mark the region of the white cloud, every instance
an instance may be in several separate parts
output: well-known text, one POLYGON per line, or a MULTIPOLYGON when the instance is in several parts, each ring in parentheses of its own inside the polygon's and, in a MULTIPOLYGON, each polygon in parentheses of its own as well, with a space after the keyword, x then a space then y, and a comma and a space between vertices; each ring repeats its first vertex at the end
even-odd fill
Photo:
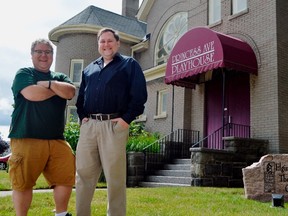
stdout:
MULTIPOLYGON (((116 13, 121 14, 122 10, 122 1, 120 0, 113 1, 93 0, 51 0, 43 3, 37 0, 22 1, 16 0, 9 0, 1 3, 0 12, 1 37, 0 44, 0 60, 1 58, 0 67, 0 125, 9 124, 10 120, 10 114, 12 110, 11 105, 13 102, 11 87, 16 71, 23 67, 32 66, 30 51, 31 42, 38 38, 48 38, 49 31, 58 26, 79 13, 91 5, 111 11, 116 13)), ((51 69, 54 70, 54 63, 51 69)), ((143 0, 139 0, 140 4, 143 0)))
POLYGON ((11 114, 13 109, 12 104, 7 98, 0 98, 0 113, 1 113, 5 115, 9 115, 11 114))
MULTIPOLYGON (((43 3, 37 0, 22 1, 16 0, 10 0, 1 3, 0 12, 1 37, 0 44, 0 60, 1 58, 0 67, 0 125, 6 125, 10 123, 13 99, 11 88, 14 76, 18 69, 32 65, 30 53, 31 42, 38 38, 48 38, 49 31, 58 26, 79 13, 91 5, 121 14, 122 6, 122 0, 113 1, 112 5, 111 1, 95 0, 52 0, 43 3)), ((55 66, 52 65, 52 71, 55 66)))
POLYGON ((3 112, 5 114, 10 114, 13 109, 12 104, 7 98, 0 98, 0 112, 3 112))
POLYGON ((11 120, 11 116, 13 109, 11 101, 8 100, 10 99, 4 98, 0 98, 0 125, 9 125, 11 120))

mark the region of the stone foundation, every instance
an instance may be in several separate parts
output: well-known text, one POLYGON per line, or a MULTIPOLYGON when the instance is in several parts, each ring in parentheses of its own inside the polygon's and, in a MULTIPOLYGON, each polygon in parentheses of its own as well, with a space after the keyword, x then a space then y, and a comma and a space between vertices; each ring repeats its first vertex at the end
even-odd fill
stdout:
POLYGON ((127 152, 127 179, 126 183, 127 187, 133 187, 137 186, 139 182, 144 180, 144 153, 140 152, 127 152))
POLYGON ((229 137, 224 137, 225 146, 225 150, 219 150, 203 148, 191 148, 191 177, 192 175, 191 184, 193 186, 200 186, 223 187, 244 187, 243 180, 242 169, 250 165, 254 162, 259 160, 267 151, 268 142, 263 140, 229 137))
POLYGON ((192 178, 191 183, 192 186, 229 187, 243 187, 242 174, 242 168, 246 167, 248 163, 242 162, 233 162, 234 153, 229 151, 221 150, 214 150, 202 148, 193 148, 191 151, 191 174, 192 178))
MULTIPOLYGON (((260 159, 263 155, 267 154, 268 142, 264 140, 250 139, 244 138, 226 137, 224 138, 225 150, 216 150, 204 148, 191 148, 191 186, 200 186, 223 187, 244 187, 243 180, 242 170, 260 159)), ((140 182, 144 180, 145 164, 144 153, 140 152, 127 152, 127 187, 134 187, 138 186, 140 182)))

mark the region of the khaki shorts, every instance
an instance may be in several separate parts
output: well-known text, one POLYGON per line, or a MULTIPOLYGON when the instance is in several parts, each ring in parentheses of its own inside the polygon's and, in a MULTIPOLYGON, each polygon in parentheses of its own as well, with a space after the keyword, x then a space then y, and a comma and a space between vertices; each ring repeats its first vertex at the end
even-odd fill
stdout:
POLYGON ((52 140, 32 139, 28 138, 22 139, 16 139, 12 138, 10 145, 12 154, 8 162, 9 164, 9 173, 13 190, 24 191, 22 190, 33 188, 35 185, 37 180, 42 172, 49 186, 53 187, 57 185, 68 186, 75 186, 75 157, 69 144, 63 140, 52 140))

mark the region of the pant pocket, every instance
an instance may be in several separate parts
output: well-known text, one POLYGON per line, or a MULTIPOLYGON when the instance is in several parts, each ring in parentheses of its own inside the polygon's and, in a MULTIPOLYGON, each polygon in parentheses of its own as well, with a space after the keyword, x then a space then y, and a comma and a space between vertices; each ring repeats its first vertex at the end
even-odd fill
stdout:
POLYGON ((9 159, 9 173, 13 189, 19 189, 23 187, 24 185, 23 165, 23 156, 19 155, 15 155, 13 153, 9 159))

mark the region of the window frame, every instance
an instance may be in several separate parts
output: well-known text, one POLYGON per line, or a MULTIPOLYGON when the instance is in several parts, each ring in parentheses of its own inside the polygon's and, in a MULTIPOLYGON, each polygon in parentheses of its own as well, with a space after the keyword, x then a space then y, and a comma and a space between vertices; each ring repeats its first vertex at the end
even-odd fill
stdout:
POLYGON ((156 117, 155 115, 154 119, 160 118, 164 118, 167 117, 167 109, 168 101, 167 103, 168 97, 168 93, 169 95, 168 89, 164 89, 157 92, 157 100, 156 117))
MULTIPOLYGON (((66 114, 66 123, 69 123, 70 122, 70 118, 72 114, 72 110, 75 111, 76 115, 77 121, 72 121, 74 122, 78 122, 79 124, 80 120, 78 117, 77 111, 77 107, 75 106, 68 105, 67 107, 66 114)), ((73 120, 75 118, 74 116, 73 120)))
POLYGON ((133 121, 138 122, 146 122, 147 121, 147 117, 145 113, 145 112, 144 110, 143 114, 140 115, 136 117, 137 118, 133 121))
POLYGON ((154 65, 157 66, 161 65, 167 62, 170 54, 173 48, 179 39, 187 32, 188 28, 188 13, 186 12, 177 12, 166 21, 159 33, 159 35, 157 39, 155 44, 154 57, 154 65), (168 35, 169 36, 169 31, 167 30, 175 29, 174 27, 178 27, 181 26, 174 23, 179 22, 181 23, 183 20, 186 22, 181 24, 183 24, 180 29, 181 30, 177 29, 179 34, 170 34, 174 36, 171 39, 172 42, 169 42, 165 43, 164 37, 168 35), (159 57, 158 53, 162 50, 164 54, 163 54, 159 57))
POLYGON ((233 15, 245 12, 248 10, 248 2, 249 1, 245 0, 245 6, 241 9, 239 9, 239 4, 240 2, 244 2, 244 0, 231 0, 231 15, 233 15))
POLYGON ((82 59, 71 59, 70 64, 70 78, 72 82, 73 82, 75 86, 80 86, 81 81, 82 77, 81 74, 83 70, 84 66, 84 60, 82 59), (75 64, 79 64, 79 63, 81 64, 81 68, 79 72, 79 81, 75 81, 74 78, 75 68, 75 64))
POLYGON ((221 4, 221 0, 209 0, 208 3, 208 17, 207 21, 208 23, 206 24, 211 25, 216 24, 221 22, 222 18, 221 17, 222 11, 221 4), (220 13, 217 15, 220 17, 215 17, 216 12, 220 13), (219 11, 216 10, 218 9, 219 11))

